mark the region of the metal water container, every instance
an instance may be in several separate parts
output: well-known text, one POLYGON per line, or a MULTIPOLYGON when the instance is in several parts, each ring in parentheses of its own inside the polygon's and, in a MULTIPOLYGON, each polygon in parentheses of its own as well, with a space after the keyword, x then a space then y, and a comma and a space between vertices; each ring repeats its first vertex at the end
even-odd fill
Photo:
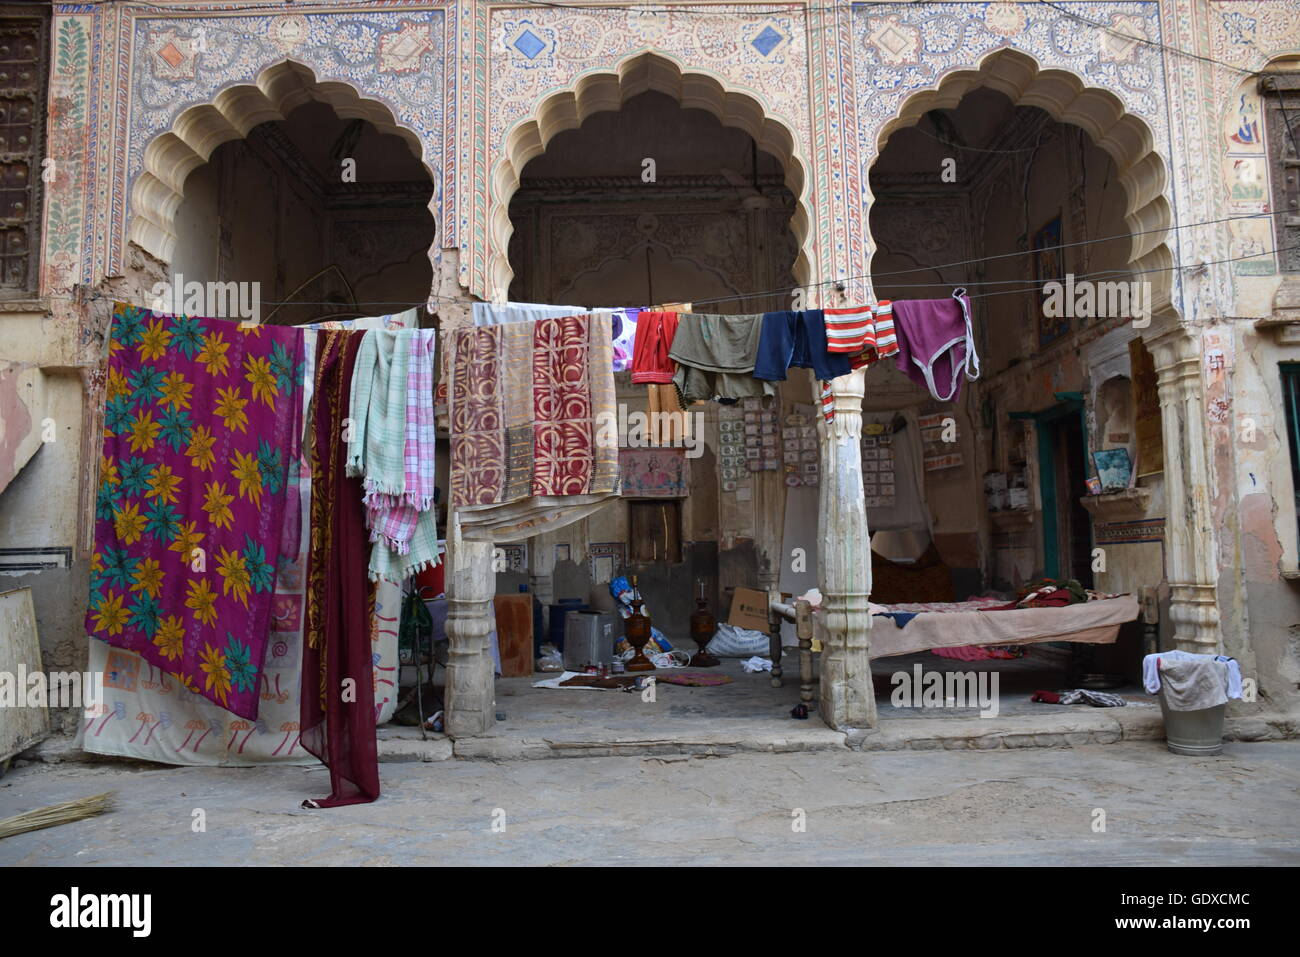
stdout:
POLYGON ((1222 704, 1210 708, 1188 711, 1178 711, 1168 706, 1163 686, 1158 695, 1165 727, 1167 747, 1173 753, 1186 756, 1214 756, 1222 753, 1226 705, 1222 704))
POLYGON ((598 665, 612 662, 619 630, 616 626, 617 616, 607 612, 585 611, 571 611, 566 614, 563 653, 564 669, 571 671, 581 671, 587 664, 598 665))

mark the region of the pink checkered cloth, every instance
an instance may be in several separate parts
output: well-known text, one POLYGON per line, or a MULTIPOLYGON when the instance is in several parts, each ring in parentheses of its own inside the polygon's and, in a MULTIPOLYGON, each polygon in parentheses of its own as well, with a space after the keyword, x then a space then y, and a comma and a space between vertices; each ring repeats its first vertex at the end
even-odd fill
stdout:
POLYGON ((406 500, 420 512, 432 507, 435 490, 435 445, 436 441, 434 400, 434 367, 436 330, 432 329, 417 330, 412 342, 407 387, 407 425, 405 455, 406 500))

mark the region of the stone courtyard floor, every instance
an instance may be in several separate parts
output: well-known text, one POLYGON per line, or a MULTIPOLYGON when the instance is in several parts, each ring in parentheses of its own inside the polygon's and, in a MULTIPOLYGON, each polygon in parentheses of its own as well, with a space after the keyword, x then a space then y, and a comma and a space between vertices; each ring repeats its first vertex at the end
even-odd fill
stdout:
POLYGON ((0 865, 559 865, 614 864, 1147 865, 1300 864, 1300 741, 1228 742, 1221 757, 1175 757, 1158 741, 1125 740, 1114 744, 987 750, 835 750, 788 753, 672 754, 553 760, 400 762, 381 765, 384 796, 375 804, 330 810, 300 810, 301 799, 325 795, 329 779, 322 768, 199 769, 114 762, 20 763, 0 780, 0 817, 112 789, 117 792, 115 809, 101 817, 0 840, 0 865), (195 808, 205 811, 206 831, 191 831, 195 808), (1105 832, 1093 830, 1104 811, 1105 832))

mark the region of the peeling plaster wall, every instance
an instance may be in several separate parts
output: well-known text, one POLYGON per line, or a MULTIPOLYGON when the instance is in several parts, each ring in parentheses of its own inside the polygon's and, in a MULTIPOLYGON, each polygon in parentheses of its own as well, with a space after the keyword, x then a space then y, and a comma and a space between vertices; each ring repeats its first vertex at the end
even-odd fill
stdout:
POLYGON ((1297 522, 1279 363, 1300 361, 1300 345, 1280 346, 1270 334, 1262 335, 1249 324, 1236 321, 1225 334, 1234 336, 1231 373, 1233 407, 1221 425, 1217 450, 1225 468, 1221 474, 1231 479, 1217 489, 1216 508, 1238 533, 1224 538, 1220 558, 1220 603, 1226 649, 1243 661, 1243 669, 1258 677, 1262 705, 1268 710, 1286 710, 1300 703, 1300 581, 1293 577, 1297 566, 1297 522))

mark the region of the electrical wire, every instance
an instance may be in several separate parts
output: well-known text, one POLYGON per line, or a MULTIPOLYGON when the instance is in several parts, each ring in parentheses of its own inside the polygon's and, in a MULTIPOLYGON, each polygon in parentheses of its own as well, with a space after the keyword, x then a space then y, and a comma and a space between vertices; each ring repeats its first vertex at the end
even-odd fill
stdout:
MULTIPOLYGON (((1101 281, 1130 279, 1134 276, 1163 273, 1242 261, 1300 249, 1300 245, 1293 245, 1241 256, 1192 264, 1178 264, 1141 270, 1110 270, 1074 275, 1075 281, 1101 281)), ((1020 295, 1041 291, 1045 282, 1060 282, 1064 277, 1042 281, 1034 280, 1010 280, 954 283, 934 282, 910 286, 890 285, 890 289, 903 288, 932 288, 936 286, 957 285, 972 288, 994 285, 1015 285, 1019 288, 969 296, 972 301, 1002 295, 1020 295)), ((353 306, 381 307, 392 306, 411 308, 423 307, 433 302, 444 302, 466 305, 468 300, 452 297, 431 296, 428 300, 416 302, 355 302, 353 306)), ((790 294, 791 288, 767 292, 691 300, 692 306, 770 297, 790 294)), ((262 300, 259 305, 335 307, 341 304, 332 302, 274 301, 262 300)), ((123 301, 112 295, 95 292, 85 298, 90 301, 123 301)), ((82 298, 71 296, 48 296, 42 298, 52 301, 81 302, 82 298)), ((152 308, 128 302, 132 306, 145 309, 152 308)))
MULTIPOLYGON (((1022 257, 1049 251, 1097 245, 1149 234, 1170 232, 1237 221, 1270 218, 1285 214, 1285 210, 1247 214, 1185 224, 1178 224, 1093 239, 1055 245, 940 264, 919 266, 906 269, 826 280, 801 287, 787 287, 714 298, 691 300, 693 304, 712 304, 789 295, 793 288, 813 288, 866 280, 874 285, 882 278, 982 264, 999 260, 1022 257)), ((466 303, 464 298, 433 295, 419 302, 399 301, 315 302, 296 300, 262 300, 260 305, 281 306, 345 307, 396 307, 406 309, 423 306, 433 302, 466 303)), ((969 289, 1013 284, 1023 285, 1027 280, 973 280, 960 282, 969 289)), ((890 289, 923 288, 950 284, 941 281, 921 283, 885 283, 890 289)), ((1081 274, 1077 278, 1133 275, 1133 271, 1109 271, 1101 273, 1081 274)), ((1207 262, 1169 267, 1157 271, 1197 268, 1215 264, 1207 262)), ((51 301, 78 301, 77 297, 50 296, 51 301)), ((1238 258, 1247 259, 1270 255, 1264 252, 1238 258)), ((94 295, 92 299, 113 297, 94 295)), ((1286 247, 1278 251, 1287 251, 1293 247, 1286 247)))

